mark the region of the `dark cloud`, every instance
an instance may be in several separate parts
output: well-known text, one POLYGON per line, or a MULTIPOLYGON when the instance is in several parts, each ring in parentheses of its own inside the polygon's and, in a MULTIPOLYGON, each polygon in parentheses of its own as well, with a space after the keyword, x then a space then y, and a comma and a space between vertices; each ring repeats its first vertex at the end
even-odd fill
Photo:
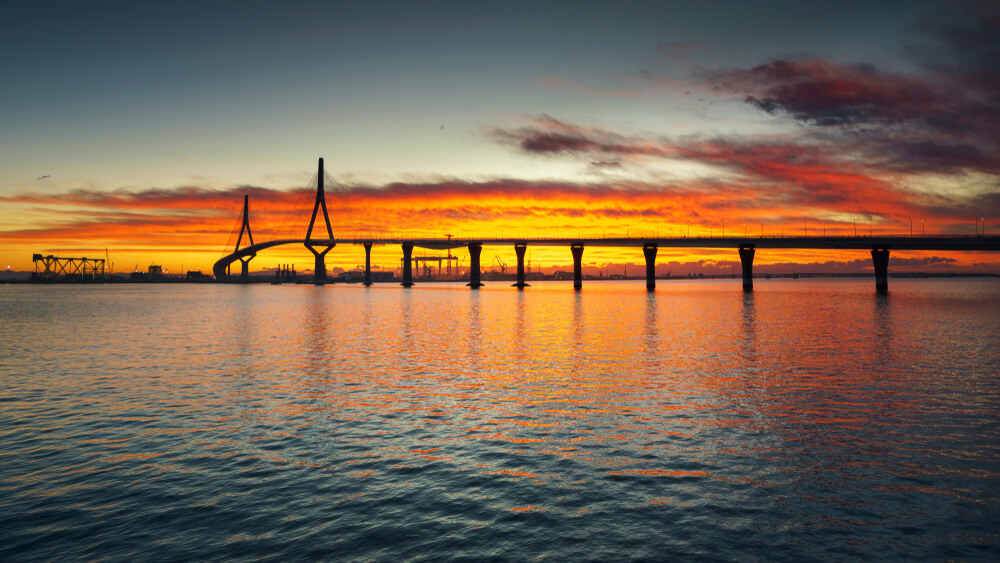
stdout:
POLYGON ((1000 9, 967 4, 944 7, 916 28, 917 34, 909 51, 922 70, 911 74, 890 73, 865 63, 846 64, 824 59, 776 60, 747 69, 700 71, 701 78, 719 91, 741 95, 747 104, 773 115, 788 115, 802 124, 826 131, 815 136, 836 142, 832 149, 866 161, 872 167, 894 172, 955 174, 970 171, 1000 175, 1000 37, 1000 9))
POLYGON ((655 143, 646 143, 641 138, 630 137, 605 130, 576 126, 543 114, 537 118, 531 125, 514 129, 496 128, 489 132, 492 137, 502 143, 516 146, 522 151, 529 154, 552 155, 567 153, 584 155, 589 154, 648 156, 664 157, 669 156, 664 150, 668 148, 655 143))
POLYGON ((591 161, 590 165, 595 168, 616 168, 620 169, 624 167, 620 160, 611 160, 609 161, 591 161))
POLYGON ((948 103, 950 97, 925 81, 911 77, 885 74, 866 64, 844 65, 820 59, 798 61, 775 61, 745 70, 740 69, 708 73, 709 79, 716 81, 725 90, 746 94, 746 102, 771 114, 786 113, 800 121, 822 126, 838 126, 862 124, 891 124, 924 119, 948 103))
POLYGON ((987 146, 977 145, 967 142, 948 143, 941 140, 922 139, 888 138, 883 135, 873 135, 859 140, 854 144, 855 148, 863 150, 871 163, 884 169, 907 174, 928 173, 951 173, 970 170, 991 174, 1000 173, 1000 157, 987 146))
POLYGON ((803 123, 823 128, 838 127, 833 149, 868 161, 873 166, 896 172, 917 173, 921 172, 954 173, 970 170, 992 174, 1000 173, 1000 145, 996 132, 1000 126, 1000 92, 975 91, 960 87, 957 82, 931 77, 910 77, 883 73, 868 65, 845 65, 816 59, 804 61, 776 61, 747 70, 731 70, 714 75, 725 90, 744 94, 747 103, 770 114, 786 114, 803 123))

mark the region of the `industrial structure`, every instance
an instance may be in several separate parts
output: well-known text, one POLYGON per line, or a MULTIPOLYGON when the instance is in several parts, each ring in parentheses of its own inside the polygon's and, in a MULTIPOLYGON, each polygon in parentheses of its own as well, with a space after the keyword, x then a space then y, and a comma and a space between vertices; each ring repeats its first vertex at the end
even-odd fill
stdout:
POLYGON ((96 281, 105 279, 105 259, 91 259, 84 257, 79 258, 61 257, 50 255, 33 254, 34 270, 32 274, 32 281, 96 281))

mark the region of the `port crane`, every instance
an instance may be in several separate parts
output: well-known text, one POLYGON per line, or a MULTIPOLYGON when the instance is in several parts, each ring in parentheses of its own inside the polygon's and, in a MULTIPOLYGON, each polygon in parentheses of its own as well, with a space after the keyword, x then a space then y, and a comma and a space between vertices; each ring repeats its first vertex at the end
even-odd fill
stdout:
POLYGON ((506 274, 507 263, 498 255, 494 255, 493 263, 498 265, 500 269, 501 274, 506 274))

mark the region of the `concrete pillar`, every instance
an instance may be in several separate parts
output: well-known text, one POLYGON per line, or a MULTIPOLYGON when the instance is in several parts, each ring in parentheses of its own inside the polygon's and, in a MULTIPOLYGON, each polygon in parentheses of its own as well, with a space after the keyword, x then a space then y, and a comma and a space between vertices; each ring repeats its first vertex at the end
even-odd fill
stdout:
POLYGON ((525 265, 524 260, 526 249, 526 244, 522 243, 516 243, 514 247, 517 258, 517 280, 515 284, 513 284, 514 287, 523 288, 529 286, 525 282, 525 265))
POLYGON ((888 291, 887 275, 889 256, 889 249, 875 249, 871 251, 874 266, 876 282, 876 291, 880 293, 884 293, 888 291))
POLYGON ((582 288, 582 258, 584 247, 583 243, 576 243, 571 245, 571 250, 574 261, 574 289, 578 290, 582 288))
POLYGON ((334 244, 327 246, 321 251, 316 250, 316 247, 310 244, 306 244, 306 246, 314 255, 314 283, 325 283, 327 280, 327 270, 325 264, 325 255, 336 245, 334 244))
POLYGON ((657 253, 658 247, 657 243, 645 243, 643 246, 643 251, 646 263, 646 284, 647 290, 655 290, 655 258, 657 253))
POLYGON ((314 282, 325 282, 327 279, 327 272, 325 264, 325 253, 314 253, 314 282))
POLYGON ((412 260, 412 255, 413 243, 402 243, 403 259, 403 280, 401 285, 405 287, 409 287, 413 285, 412 274, 412 268, 411 264, 412 260))
POLYGON ((739 247, 739 254, 741 261, 743 277, 743 289, 745 292, 749 292, 753 290, 753 274, 752 267, 755 250, 754 246, 750 245, 744 245, 739 247))
POLYGON ((481 274, 480 257, 482 249, 482 244, 477 242, 470 242, 468 246, 470 257, 469 283, 467 285, 473 289, 477 289, 483 285, 481 282, 481 274))
POLYGON ((366 287, 372 285, 371 276, 371 262, 370 258, 372 243, 364 243, 365 253, 366 253, 364 279, 363 283, 366 287))
POLYGON ((241 275, 240 279, 241 283, 247 283, 249 280, 249 263, 252 257, 245 258, 240 258, 241 266, 241 275))

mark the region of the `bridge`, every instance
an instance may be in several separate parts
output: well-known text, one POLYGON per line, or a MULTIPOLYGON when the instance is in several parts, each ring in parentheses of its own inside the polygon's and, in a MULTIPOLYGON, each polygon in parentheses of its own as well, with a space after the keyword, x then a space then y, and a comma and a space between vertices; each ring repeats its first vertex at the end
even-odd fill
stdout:
POLYGON ((283 239, 254 243, 249 222, 249 198, 245 195, 241 231, 236 243, 236 250, 217 261, 212 269, 218 281, 230 280, 230 266, 238 260, 241 264, 241 273, 238 281, 246 282, 249 277, 249 261, 262 250, 283 245, 303 245, 313 253, 315 261, 314 282, 320 284, 327 282, 325 255, 338 244, 363 245, 366 254, 364 284, 371 285, 371 249, 373 245, 400 244, 403 257, 402 286, 413 286, 412 251, 414 247, 439 250, 467 247, 470 257, 469 280, 467 285, 476 290, 482 286, 480 256, 484 245, 513 246, 517 259, 516 287, 526 288, 524 259, 527 246, 568 246, 573 259, 573 284, 576 289, 582 289, 582 258, 585 247, 641 248, 645 259, 647 290, 655 289, 655 258, 659 248, 735 249, 741 260, 744 291, 753 291, 753 260, 757 249, 859 250, 870 251, 873 262, 877 291, 884 292, 888 287, 888 263, 890 250, 961 251, 1000 251, 1000 236, 974 235, 885 236, 705 237, 594 237, 474 238, 419 238, 380 236, 353 238, 335 238, 327 210, 324 186, 323 158, 320 158, 316 199, 305 238, 283 239), (320 209, 325 229, 324 238, 313 237, 320 209), (245 234, 248 244, 240 248, 245 234))

